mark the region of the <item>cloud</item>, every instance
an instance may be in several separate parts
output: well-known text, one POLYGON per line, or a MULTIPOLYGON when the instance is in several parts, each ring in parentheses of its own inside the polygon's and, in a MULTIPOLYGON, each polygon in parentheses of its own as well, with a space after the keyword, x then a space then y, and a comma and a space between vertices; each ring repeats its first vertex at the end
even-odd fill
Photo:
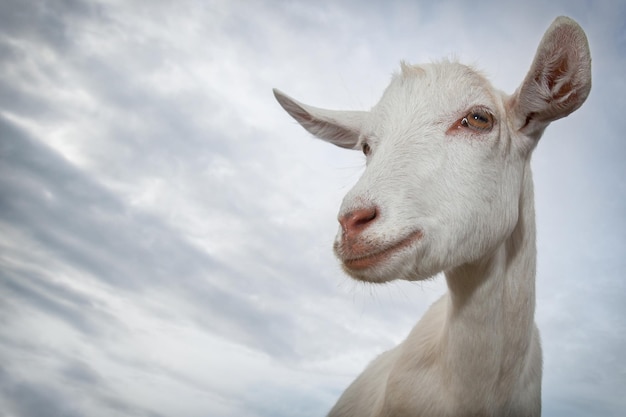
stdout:
POLYGON ((544 408, 549 415, 621 415, 626 407, 619 392, 626 378, 618 369, 625 343, 623 314, 624 192, 620 120, 624 102, 624 5, 605 1, 591 9, 581 3, 535 3, 509 6, 475 2, 470 5, 411 2, 288 2, 277 8, 273 3, 203 2, 62 2, 48 3, 5 1, 0 7, 0 288, 4 298, 0 306, 0 400, 14 415, 130 415, 144 416, 197 415, 323 415, 352 378, 378 353, 400 342, 421 314, 443 291, 443 281, 371 287, 353 283, 343 276, 331 252, 337 206, 364 167, 362 156, 313 140, 284 114, 271 95, 271 87, 279 87, 310 104, 334 108, 366 109, 375 103, 401 59, 419 63, 448 56, 479 64, 499 86, 510 93, 522 80, 543 31, 556 14, 571 14, 588 30, 594 61, 594 86, 589 100, 579 112, 549 128, 534 157, 539 238, 538 315, 545 353, 544 408))

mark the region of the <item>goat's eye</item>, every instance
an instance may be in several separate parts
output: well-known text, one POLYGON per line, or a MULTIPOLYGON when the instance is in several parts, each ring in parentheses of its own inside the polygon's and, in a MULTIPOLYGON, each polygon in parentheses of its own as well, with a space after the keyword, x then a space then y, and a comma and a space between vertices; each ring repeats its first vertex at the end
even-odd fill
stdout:
POLYGON ((362 148, 362 150, 365 156, 369 155, 371 151, 370 145, 366 143, 363 143, 362 148))
POLYGON ((493 117, 490 113, 485 110, 481 109, 474 109, 461 119, 461 125, 477 131, 484 132, 491 130, 494 124, 493 117))

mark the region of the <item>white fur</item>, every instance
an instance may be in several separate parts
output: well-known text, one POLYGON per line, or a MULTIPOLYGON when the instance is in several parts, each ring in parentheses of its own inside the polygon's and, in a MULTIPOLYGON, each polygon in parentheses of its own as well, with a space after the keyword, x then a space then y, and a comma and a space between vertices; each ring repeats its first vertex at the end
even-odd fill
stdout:
POLYGON ((560 16, 545 34, 526 79, 514 95, 508 96, 494 89, 480 73, 459 63, 445 62, 419 66, 402 65, 402 72, 394 76, 379 103, 369 112, 346 112, 320 109, 302 104, 275 89, 276 98, 289 114, 311 133, 338 146, 356 149, 369 148, 365 173, 345 197, 338 216, 341 224, 334 248, 347 273, 357 279, 372 282, 383 282, 397 279, 422 280, 444 271, 449 291, 427 311, 403 343, 377 357, 347 389, 328 415, 334 417, 423 416, 539 416, 541 411, 541 350, 538 330, 534 323, 536 254, 534 208, 530 156, 546 126, 552 121, 565 116, 582 105, 590 91, 590 56, 585 33, 573 20, 560 16), (466 124, 477 108, 493 117, 493 126, 482 131, 466 124))

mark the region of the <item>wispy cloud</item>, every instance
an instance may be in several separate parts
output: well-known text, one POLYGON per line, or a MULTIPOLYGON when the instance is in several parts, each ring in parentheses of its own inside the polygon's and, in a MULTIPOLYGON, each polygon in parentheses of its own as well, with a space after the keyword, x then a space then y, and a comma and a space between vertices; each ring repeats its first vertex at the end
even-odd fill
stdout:
POLYGON ((619 357, 626 347, 624 312, 624 210, 626 205, 620 121, 625 102, 624 7, 620 2, 604 2, 591 8, 583 3, 535 2, 506 7, 497 3, 437 4, 414 2, 294 2, 277 5, 270 2, 71 2, 4 1, 0 7, 0 291, 0 400, 6 413, 21 416, 175 416, 321 416, 372 357, 402 340, 425 309, 444 291, 441 282, 368 287, 346 279, 331 253, 337 206, 364 166, 361 156, 315 141, 283 114, 270 93, 277 86, 312 104, 326 107, 366 109, 375 103, 401 58, 415 63, 452 56, 478 65, 504 90, 512 92, 523 77, 545 27, 557 14, 570 14, 587 29, 594 59, 594 88, 582 111, 548 129, 534 160, 539 235, 538 316, 545 351, 544 406, 546 415, 621 415, 626 408, 622 395, 626 380, 619 357))

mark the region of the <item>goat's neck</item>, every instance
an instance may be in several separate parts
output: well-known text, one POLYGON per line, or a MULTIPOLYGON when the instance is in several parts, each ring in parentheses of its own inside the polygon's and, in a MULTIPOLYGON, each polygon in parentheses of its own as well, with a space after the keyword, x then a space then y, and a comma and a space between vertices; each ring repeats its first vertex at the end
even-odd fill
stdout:
POLYGON ((487 387, 489 381, 498 386, 506 382, 508 376, 522 370, 534 330, 536 252, 533 190, 531 173, 527 168, 520 199, 518 222, 512 233, 491 256, 470 265, 465 265, 445 273, 450 296, 444 333, 444 354, 448 369, 462 379, 467 378, 469 383, 479 375, 483 376, 487 387))

